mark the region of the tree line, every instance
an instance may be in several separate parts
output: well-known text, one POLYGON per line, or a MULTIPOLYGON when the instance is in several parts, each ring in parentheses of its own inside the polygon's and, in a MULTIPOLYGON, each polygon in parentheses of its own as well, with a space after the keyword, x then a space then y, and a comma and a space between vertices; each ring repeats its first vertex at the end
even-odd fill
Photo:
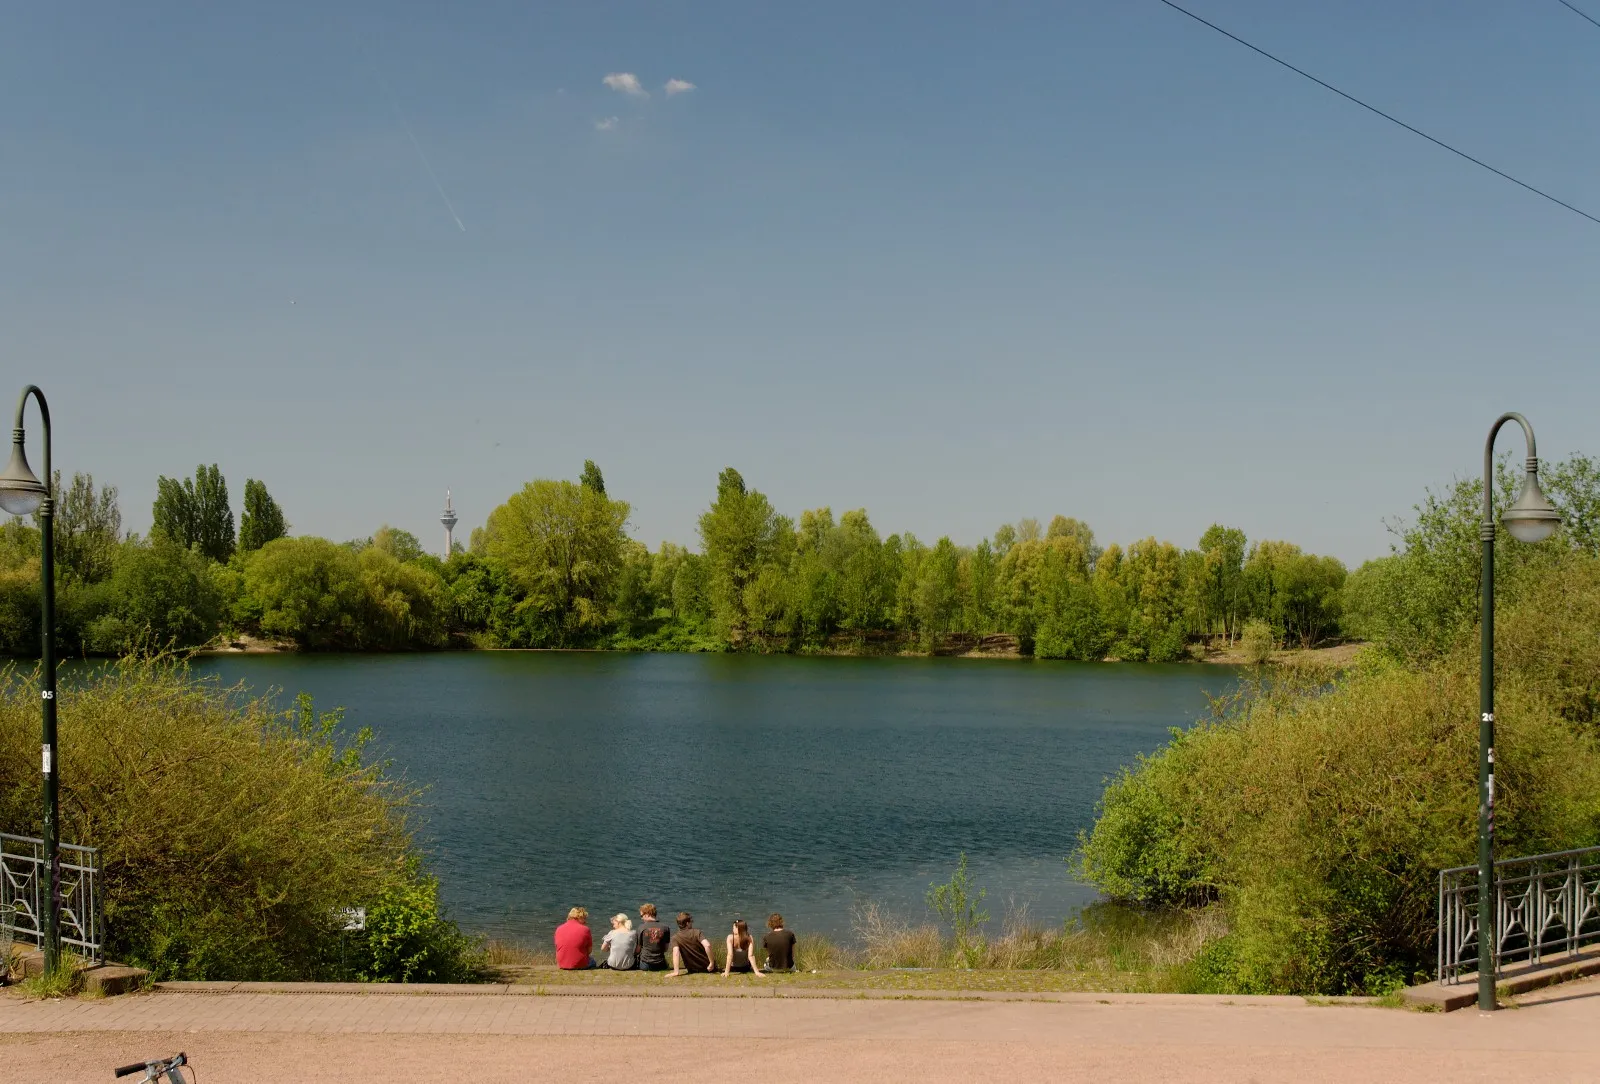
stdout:
MULTIPOLYGON (((236 525, 226 480, 215 463, 186 478, 159 478, 148 537, 123 533, 117 490, 81 473, 65 485, 57 476, 58 640, 66 653, 115 654, 139 645, 197 645, 245 634, 319 650, 397 650, 447 647, 593 647, 640 650, 887 651, 949 652, 988 646, 1046 658, 1167 661, 1237 641, 1247 624, 1278 643, 1308 647, 1337 636, 1375 641, 1402 658, 1441 653, 1477 621, 1479 482, 1468 480, 1426 497, 1410 522, 1396 527, 1395 551, 1348 574, 1339 561, 1279 540, 1250 541, 1240 529, 1215 524, 1187 549, 1153 537, 1101 546, 1087 523, 1065 516, 1007 524, 974 545, 922 541, 909 532, 881 536, 863 508, 836 515, 826 507, 787 517, 731 467, 723 471, 698 524, 698 548, 666 543, 652 551, 628 535, 630 504, 608 494, 600 467, 587 460, 578 480, 532 480, 494 509, 466 546, 445 558, 426 553, 415 536, 390 526, 346 543, 291 534, 283 511, 262 482, 249 478, 236 525)), ((1600 463, 1583 455, 1548 464, 1544 486, 1567 520, 1556 541, 1541 547, 1497 546, 1501 589, 1514 592, 1520 570, 1562 547, 1600 551, 1600 463)), ((0 651, 21 656, 38 651, 38 533, 16 517, 0 526, 0 651)), ((1494 499, 1508 504, 1521 478, 1503 462, 1494 499)))
MULTIPOLYGON (((1308 647, 1341 633, 1347 571, 1341 563, 1283 541, 1251 541, 1238 529, 1214 524, 1191 549, 1153 538, 1101 547, 1089 525, 1067 516, 1007 524, 972 547, 942 537, 930 545, 905 532, 882 537, 863 508, 836 515, 827 507, 785 517, 733 467, 724 470, 698 525, 698 550, 668 542, 653 551, 628 535, 630 505, 608 494, 600 467, 587 460, 578 481, 535 479, 492 511, 466 547, 444 558, 427 553, 411 533, 384 525, 370 537, 344 542, 291 534, 282 509, 261 481, 248 479, 236 528, 226 480, 216 464, 199 466, 191 478, 159 478, 148 537, 122 533, 117 490, 81 473, 57 491, 58 640, 69 653, 115 654, 143 645, 191 646, 246 634, 317 650, 396 650, 446 647, 599 647, 636 650, 955 651, 991 643, 1043 658, 1173 661, 1209 642, 1232 643, 1254 621, 1280 640, 1308 647)), ((0 527, 0 651, 23 656, 38 651, 38 530, 16 517, 0 527)))

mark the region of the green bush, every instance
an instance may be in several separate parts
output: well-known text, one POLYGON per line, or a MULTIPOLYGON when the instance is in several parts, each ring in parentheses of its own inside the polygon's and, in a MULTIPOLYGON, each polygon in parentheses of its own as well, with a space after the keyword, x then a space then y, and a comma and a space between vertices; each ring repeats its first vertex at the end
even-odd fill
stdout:
MULTIPOLYGON (((1102 800, 1099 821, 1080 846, 1084 874, 1111 896, 1152 905, 1221 897, 1232 934, 1199 963, 1208 987, 1240 991, 1316 993, 1382 992, 1429 971, 1434 958, 1437 870, 1473 861, 1477 826, 1477 667, 1472 653, 1463 651, 1419 671, 1373 661, 1343 676, 1283 674, 1243 695, 1112 781, 1102 800)), ((1593 689, 1600 674, 1578 628, 1600 600, 1600 574, 1581 582, 1568 567, 1548 589, 1569 596, 1567 608, 1553 615, 1535 593, 1507 614, 1506 628, 1520 646, 1508 652, 1515 669, 1501 668, 1497 698, 1497 839, 1502 854, 1528 854, 1600 843, 1600 743, 1592 726, 1574 723, 1589 702, 1573 690, 1593 689), (1549 650, 1542 670, 1519 655, 1552 640, 1572 650, 1549 650)))
POLYGON ((359 945, 361 960, 357 974, 362 982, 459 982, 473 978, 479 969, 480 947, 443 916, 438 898, 437 880, 418 871, 416 863, 411 863, 407 880, 389 885, 367 911, 364 932, 359 945))
POLYGON ((1255 665, 1261 665, 1269 661, 1277 647, 1276 638, 1270 625, 1262 620, 1250 620, 1244 627, 1240 641, 1241 649, 1247 661, 1255 665))
MULTIPOLYGON (((101 848, 108 954, 150 969, 161 979, 320 979, 355 971, 372 980, 465 976, 473 967, 473 947, 439 914, 435 886, 422 870, 407 821, 416 795, 360 756, 365 734, 341 744, 336 713, 316 713, 307 697, 285 714, 262 700, 191 677, 181 663, 129 660, 64 684, 59 701, 63 839, 101 848), (343 934, 339 910, 360 905, 374 916, 376 932, 366 955, 343 934)), ((0 671, 0 826, 8 832, 38 835, 39 692, 36 676, 0 671)))

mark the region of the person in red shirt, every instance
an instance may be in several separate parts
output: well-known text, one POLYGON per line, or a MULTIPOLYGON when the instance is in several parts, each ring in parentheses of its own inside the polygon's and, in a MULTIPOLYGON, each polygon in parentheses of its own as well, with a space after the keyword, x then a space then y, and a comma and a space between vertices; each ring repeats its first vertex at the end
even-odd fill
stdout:
POLYGON ((564 970, 586 970, 595 968, 596 964, 591 955, 593 942, 591 932, 587 924, 587 910, 582 907, 574 907, 569 912, 567 920, 554 933, 557 967, 564 970))

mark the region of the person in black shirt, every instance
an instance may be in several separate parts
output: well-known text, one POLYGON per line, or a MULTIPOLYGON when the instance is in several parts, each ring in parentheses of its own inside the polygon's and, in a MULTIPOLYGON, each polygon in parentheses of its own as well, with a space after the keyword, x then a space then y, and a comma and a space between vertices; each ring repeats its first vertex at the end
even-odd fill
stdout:
POLYGON ((671 950, 672 931, 664 924, 657 920, 657 907, 651 903, 643 903, 639 909, 641 923, 638 930, 637 951, 638 969, 644 971, 666 971, 671 950))
POLYGON ((794 966, 794 950, 797 939, 793 933, 784 928, 784 920, 781 914, 775 913, 770 915, 767 923, 770 932, 765 935, 763 943, 767 956, 767 970, 792 970, 794 966))
POLYGON ((673 936, 671 952, 674 966, 667 976, 671 977, 687 972, 715 972, 715 962, 711 944, 701 931, 694 927, 692 914, 680 911, 676 917, 678 932, 673 936))

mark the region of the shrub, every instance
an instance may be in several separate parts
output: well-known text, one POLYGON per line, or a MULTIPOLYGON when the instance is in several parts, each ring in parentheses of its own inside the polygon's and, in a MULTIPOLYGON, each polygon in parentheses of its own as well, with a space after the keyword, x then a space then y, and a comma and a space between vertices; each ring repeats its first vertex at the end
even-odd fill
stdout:
POLYGON ((1270 660, 1277 646, 1276 639, 1272 627, 1263 620, 1251 620, 1244 627, 1240 642, 1242 651, 1247 661, 1255 665, 1262 665, 1270 660))
POLYGON ((482 949, 443 916, 438 898, 437 879, 421 873, 415 860, 409 864, 407 879, 387 886, 366 913, 365 930, 359 945, 362 957, 357 977, 366 982, 458 982, 474 978, 481 967, 482 949))
MULTIPOLYGON (((180 663, 131 660, 105 667, 60 690, 62 838, 101 848, 108 955, 149 968, 160 978, 229 979, 316 979, 341 975, 351 946, 335 916, 342 907, 365 906, 376 922, 371 960, 356 949, 355 969, 373 979, 463 975, 472 964, 470 947, 438 913, 435 889, 421 868, 407 821, 416 794, 361 758, 364 734, 341 744, 336 713, 317 713, 305 697, 287 714, 232 689, 193 679, 180 663)), ((25 835, 38 833, 38 687, 35 678, 12 669, 0 673, 0 828, 25 835)))
MULTIPOLYGON (((1324 675, 1286 675, 1233 702, 1112 782, 1102 799, 1100 819, 1082 845, 1083 868, 1091 880, 1112 896, 1143 902, 1167 902, 1219 895, 1226 907, 1232 935, 1206 957, 1207 983, 1242 992, 1338 993, 1382 990, 1427 971, 1434 955, 1436 871, 1473 860, 1476 839, 1477 675, 1472 659, 1460 657, 1416 673, 1374 663, 1336 680, 1324 675)), ((1600 842, 1600 747, 1593 734, 1569 724, 1535 683, 1507 673, 1497 699, 1498 835, 1503 854, 1528 854, 1600 842)))
POLYGON ((967 856, 963 851, 951 879, 948 883, 930 885, 926 897, 929 908, 951 925, 955 938, 957 954, 967 967, 973 967, 982 952, 981 928, 989 919, 989 914, 982 906, 988 891, 973 884, 969 873, 967 856))

